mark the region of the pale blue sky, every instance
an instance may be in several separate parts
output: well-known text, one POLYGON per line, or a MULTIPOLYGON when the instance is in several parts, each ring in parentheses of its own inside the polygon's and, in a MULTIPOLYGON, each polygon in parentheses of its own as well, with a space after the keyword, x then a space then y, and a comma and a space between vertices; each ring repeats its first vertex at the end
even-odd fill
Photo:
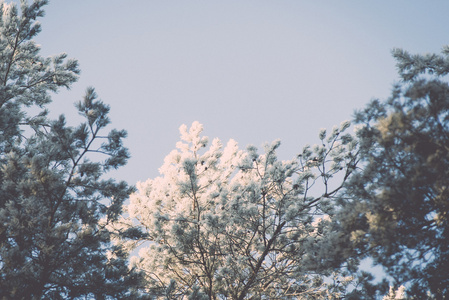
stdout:
POLYGON ((102 99, 111 106, 112 127, 127 129, 129 136, 126 141, 132 155, 129 164, 114 175, 131 183, 157 176, 164 157, 172 150, 179 139, 178 127, 184 123, 188 125, 197 120, 204 124, 206 136, 221 138, 224 142, 233 137, 243 149, 248 144, 259 146, 278 138, 282 139, 281 158, 288 159, 300 151, 303 145, 316 143, 319 130, 323 127, 330 128, 351 117, 354 109, 362 108, 371 98, 387 98, 393 82, 398 79, 390 50, 397 46, 413 52, 439 52, 442 46, 449 43, 449 1, 416 1, 410 0, 358 1, 224 0, 220 1, 80 0, 74 1, 52 0, 46 9, 46 17, 41 20, 43 31, 37 39, 45 56, 66 51, 70 56, 79 60, 82 71, 80 79, 69 92, 62 92, 54 98, 53 110, 65 114, 76 124, 76 113, 72 103, 82 97, 87 86, 94 86, 102 99))

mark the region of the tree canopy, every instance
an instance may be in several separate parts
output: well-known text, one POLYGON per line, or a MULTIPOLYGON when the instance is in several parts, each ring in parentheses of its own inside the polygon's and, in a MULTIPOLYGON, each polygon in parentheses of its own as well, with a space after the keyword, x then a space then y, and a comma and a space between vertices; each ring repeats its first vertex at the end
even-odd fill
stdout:
POLYGON ((139 278, 127 267, 126 254, 110 244, 110 234, 100 222, 106 223, 116 219, 121 212, 121 205, 133 190, 126 183, 104 178, 105 172, 125 164, 130 155, 122 142, 127 132, 120 130, 112 130, 108 133, 103 130, 109 123, 108 115, 109 107, 97 98, 95 90, 89 87, 84 98, 75 105, 86 121, 75 127, 68 126, 63 115, 52 121, 47 116, 46 104, 51 103, 51 93, 68 87, 77 80, 79 72, 77 60, 67 59, 66 53, 47 58, 39 55, 40 47, 32 40, 42 29, 36 19, 45 15, 42 8, 48 1, 36 0, 30 4, 22 0, 19 8, 14 4, 0 4, 0 27, 0 259, 0 299, 59 299, 93 297, 100 299, 110 296, 117 298, 131 296, 129 286, 139 278), (39 111, 34 115, 27 114, 27 107, 33 107, 39 111), (104 159, 98 159, 100 154, 104 159))
POLYGON ((208 148, 208 138, 201 136, 202 125, 195 121, 189 130, 185 125, 180 128, 181 140, 174 151, 169 154, 160 170, 161 176, 139 184, 137 193, 132 195, 127 210, 129 216, 116 223, 116 230, 125 231, 131 228, 140 228, 145 234, 142 238, 127 242, 130 247, 139 246, 139 255, 132 264, 145 271, 151 292, 175 299, 188 295, 193 291, 204 294, 207 299, 297 299, 334 298, 345 294, 347 284, 353 279, 338 268, 347 254, 344 249, 337 246, 341 236, 332 221, 334 214, 334 197, 351 173, 357 163, 355 142, 349 134, 343 133, 349 126, 349 122, 344 122, 327 136, 324 129, 320 134, 321 144, 313 147, 308 146, 294 159, 280 162, 275 153, 281 143, 275 142, 266 146, 263 154, 259 154, 253 145, 244 150, 239 150, 236 141, 230 140, 225 147, 220 140, 214 139, 208 148))
POLYGON ((374 258, 375 263, 383 265, 396 284, 408 284, 409 295, 419 299, 427 298, 429 290, 437 300, 449 296, 449 277, 446 271, 449 267, 449 217, 448 187, 449 115, 449 86, 444 77, 449 71, 449 51, 446 47, 442 54, 412 55, 405 51, 398 49, 393 51, 402 81, 394 87, 391 97, 386 102, 372 101, 367 108, 356 113, 356 121, 363 126, 358 132, 361 149, 362 170, 355 175, 347 185, 346 195, 350 201, 343 217, 345 223, 352 233, 355 244, 360 249, 374 258))
POLYGON ((242 150, 233 139, 225 145, 217 138, 211 141, 202 134, 203 126, 198 122, 180 127, 181 140, 166 158, 158 176, 137 184, 137 188, 110 178, 108 172, 125 165, 131 154, 122 142, 127 135, 125 130, 108 129, 110 107, 98 98, 94 88, 88 88, 84 97, 74 105, 84 121, 75 126, 68 125, 64 115, 52 120, 46 108, 52 100, 52 93, 71 86, 79 77, 78 62, 64 54, 45 58, 40 55, 40 48, 32 39, 42 30, 37 18, 43 17, 47 0, 21 1, 20 5, 0 3, 0 299, 370 299, 384 295, 383 299, 444 299, 449 297, 449 197, 449 85, 446 77, 449 73, 449 46, 439 54, 413 55, 399 48, 393 51, 402 81, 393 88, 391 97, 385 101, 374 100, 366 108, 355 113, 355 134, 347 133, 351 122, 344 122, 330 131, 320 130, 318 144, 306 147, 290 160, 278 159, 279 140, 267 145, 261 153, 254 145, 242 150), (365 257, 384 267, 386 280, 375 284, 372 275, 358 267, 365 257))

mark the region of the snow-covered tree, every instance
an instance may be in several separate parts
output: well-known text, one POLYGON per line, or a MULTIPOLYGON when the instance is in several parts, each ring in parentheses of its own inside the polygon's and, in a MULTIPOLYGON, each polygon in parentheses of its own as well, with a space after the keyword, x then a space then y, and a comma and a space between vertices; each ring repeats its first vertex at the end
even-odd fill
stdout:
POLYGON ((36 0, 30 4, 23 0, 19 8, 14 4, 0 3, 0 238, 0 299, 59 299, 92 298, 103 299, 107 297, 123 298, 131 295, 127 288, 139 277, 132 277, 133 271, 129 269, 126 260, 126 253, 110 244, 110 236, 104 225, 100 225, 100 218, 104 219, 103 223, 113 220, 121 213, 121 206, 132 190, 127 184, 104 178, 105 172, 123 165, 129 156, 127 149, 123 147, 122 140, 127 134, 123 131, 113 130, 108 133, 103 130, 109 124, 108 113, 110 108, 97 98, 93 89, 88 89, 85 97, 75 105, 86 121, 75 127, 67 126, 64 116, 52 121, 48 119, 45 105, 51 101, 51 92, 56 92, 62 87, 68 88, 77 78, 79 72, 77 62, 66 58, 65 53, 44 59, 39 53, 39 47, 32 40, 41 29, 36 19, 44 14, 42 9, 47 0, 36 0), (34 115, 27 115, 27 107, 34 107, 33 111, 39 111, 34 115))
POLYGON ((132 260, 132 264, 145 272, 148 283, 148 291, 163 298, 178 299, 190 295, 190 299, 266 299, 296 299, 337 298, 345 293, 346 286, 353 279, 341 272, 339 267, 348 254, 342 244, 345 239, 332 221, 335 211, 334 198, 357 164, 356 145, 351 135, 343 132, 350 126, 347 121, 327 135, 324 129, 320 134, 321 144, 312 147, 308 146, 293 160, 279 161, 275 152, 281 143, 275 142, 266 146, 263 154, 259 154, 253 145, 241 151, 233 139, 224 146, 219 139, 214 139, 209 145, 207 137, 201 135, 203 126, 195 121, 189 130, 184 124, 180 129, 181 141, 177 143, 177 149, 169 154, 160 170, 161 176, 138 184, 138 192, 131 196, 126 216, 114 225, 117 231, 135 236, 140 229, 144 234, 138 239, 121 241, 131 249, 138 248, 138 256, 132 260))
POLYGON ((384 102, 375 101, 356 114, 356 121, 362 126, 358 132, 364 169, 352 176, 345 193, 348 208, 341 217, 342 222, 352 236, 352 241, 361 254, 368 255, 378 264, 384 266, 387 273, 395 281, 394 285, 405 285, 410 296, 414 299, 449 298, 449 251, 449 90, 447 79, 449 72, 449 48, 445 47, 442 54, 412 55, 405 51, 398 49, 393 51, 403 81, 395 86, 391 98, 384 102))

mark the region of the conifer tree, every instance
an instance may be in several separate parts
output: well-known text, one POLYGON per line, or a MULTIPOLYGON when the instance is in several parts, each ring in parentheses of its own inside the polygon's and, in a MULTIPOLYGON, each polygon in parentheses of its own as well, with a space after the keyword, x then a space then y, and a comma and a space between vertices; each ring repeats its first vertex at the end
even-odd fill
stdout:
POLYGON ((358 132, 363 170, 356 173, 348 184, 345 194, 347 208, 341 216, 342 223, 352 236, 352 240, 359 253, 372 257, 375 263, 384 266, 386 271, 394 280, 394 285, 406 285, 409 296, 413 299, 444 299, 449 297, 449 199, 449 88, 447 81, 449 70, 449 48, 445 47, 442 54, 412 55, 403 50, 397 49, 393 51, 402 81, 394 87, 392 95, 386 102, 376 100, 369 104, 367 108, 356 113, 356 120, 362 127, 358 132))
POLYGON ((115 130, 105 133, 105 128, 109 123, 108 115, 109 107, 99 100, 92 88, 88 89, 84 98, 75 105, 86 121, 75 127, 68 126, 63 115, 56 120, 49 120, 45 107, 51 100, 51 92, 56 92, 61 88, 68 88, 77 80, 79 72, 77 60, 67 59, 66 53, 47 58, 40 56, 39 47, 32 39, 42 30, 36 19, 44 15, 43 7, 47 0, 36 0, 29 4, 23 0, 20 5, 1 3, 0 8, 0 240, 0 299, 33 299, 120 298, 133 297, 130 288, 140 277, 127 267, 125 252, 110 245, 110 234, 104 225, 118 217, 122 204, 132 190, 125 182, 119 182, 103 177, 106 172, 125 164, 129 156, 127 149, 123 146, 122 139, 127 136, 125 131, 115 130), (42 108, 37 114, 29 116, 26 112, 27 107, 42 108))
POLYGON ((345 295, 347 286, 353 280, 338 268, 348 256, 343 239, 332 220, 335 213, 334 198, 357 164, 356 145, 350 134, 343 133, 350 123, 346 122, 327 135, 324 129, 320 134, 321 144, 313 147, 308 146, 294 159, 287 161, 279 161, 276 154, 279 142, 267 145, 263 154, 259 154, 256 148, 251 146, 244 150, 239 150, 236 141, 230 140, 224 147, 219 139, 214 139, 208 148, 208 139, 201 135, 202 125, 195 121, 189 131, 185 125, 180 128, 181 138, 176 149, 169 154, 160 170, 161 176, 138 184, 138 192, 131 196, 126 218, 119 219, 114 225, 117 232, 143 231, 142 238, 121 241, 132 250, 139 246, 139 255, 132 260, 133 266, 145 271, 148 284, 147 291, 164 299, 249 299, 334 299, 345 295))

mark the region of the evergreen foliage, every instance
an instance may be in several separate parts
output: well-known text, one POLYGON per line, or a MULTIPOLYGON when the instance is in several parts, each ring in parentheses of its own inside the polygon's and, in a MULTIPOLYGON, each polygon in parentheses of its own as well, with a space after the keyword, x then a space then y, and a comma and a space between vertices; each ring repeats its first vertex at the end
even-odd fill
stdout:
POLYGON ((300 155, 289 161, 278 161, 276 154, 279 142, 267 145, 263 154, 258 154, 257 149, 251 145, 246 151, 239 150, 236 142, 231 139, 224 148, 220 140, 214 139, 208 148, 208 138, 201 136, 202 125, 195 121, 189 131, 185 125, 180 128, 182 142, 177 143, 177 149, 167 156, 164 164, 160 169, 161 176, 138 184, 138 192, 132 195, 126 212, 130 215, 114 224, 116 231, 123 233, 139 229, 144 233, 139 239, 121 241, 132 250, 139 246, 139 254, 132 264, 147 274, 148 292, 163 299, 188 299, 230 299, 335 299, 344 295, 353 278, 339 269, 349 254, 341 243, 344 239, 332 220, 335 213, 335 196, 357 164, 356 144, 351 135, 344 133, 350 122, 345 122, 328 135, 324 129, 320 134, 321 143, 313 147, 307 146, 300 155))
POLYGON ((127 135, 123 130, 107 130, 109 106, 99 100, 93 88, 88 88, 83 99, 74 105, 85 121, 76 126, 68 126, 64 116, 51 120, 46 109, 52 94, 72 85, 79 76, 78 62, 62 54, 44 59, 33 39, 41 30, 38 18, 43 16, 47 0, 20 1, 20 5, 0 3, 0 299, 360 299, 372 299, 386 293, 384 299, 444 299, 449 297, 449 158, 449 86, 445 77, 449 74, 449 48, 444 48, 442 54, 413 55, 399 49, 393 51, 402 81, 394 87, 391 97, 385 102, 374 100, 363 110, 356 112, 357 137, 347 133, 350 123, 344 122, 329 133, 324 129, 319 133, 320 144, 305 147, 300 154, 288 161, 279 161, 276 152, 280 145, 278 141, 266 146, 262 154, 253 146, 241 151, 233 139, 224 146, 217 138, 210 143, 202 134, 203 126, 195 121, 191 127, 180 126, 181 140, 166 158, 158 177, 139 184, 137 190, 123 182, 107 179, 107 173, 126 164, 129 154, 122 141, 127 135), (357 271, 360 261, 369 257, 382 266, 393 281, 389 291, 387 280, 374 285, 372 273, 357 271), (130 201, 123 212, 121 207, 130 195, 130 201), (129 253, 136 254, 129 263, 129 253))
POLYGON ((363 110, 356 113, 356 122, 363 125, 358 132, 361 150, 362 170, 353 176, 346 189, 347 209, 340 219, 352 236, 354 244, 362 255, 370 255, 376 263, 385 267, 386 271, 394 280, 395 285, 406 285, 409 296, 413 299, 425 299, 432 297, 443 299, 449 296, 449 205, 448 197, 449 157, 449 86, 444 77, 449 73, 449 49, 445 47, 443 54, 413 55, 399 49, 393 51, 403 81, 395 86, 391 97, 386 102, 374 101, 363 110))
POLYGON ((1 3, 0 26, 0 255, 0 299, 60 299, 93 298, 100 299, 133 297, 129 288, 139 281, 139 276, 127 267, 127 253, 110 245, 110 234, 105 227, 105 223, 115 220, 120 213, 122 204, 133 190, 125 183, 103 178, 106 172, 124 165, 129 157, 128 150, 122 145, 122 139, 127 136, 125 131, 112 130, 108 133, 103 130, 109 123, 108 114, 110 108, 98 99, 93 89, 89 87, 84 98, 75 106, 86 121, 75 127, 68 126, 63 115, 56 120, 49 120, 45 105, 51 102, 51 92, 56 92, 61 88, 68 88, 77 80, 79 72, 77 60, 67 59, 66 53, 44 59, 39 53, 39 47, 32 39, 42 30, 36 19, 44 15, 43 8, 47 0, 36 0, 29 4, 23 0, 19 8, 14 4, 1 3), (27 107, 41 108, 40 112, 30 117, 26 112, 27 107))

